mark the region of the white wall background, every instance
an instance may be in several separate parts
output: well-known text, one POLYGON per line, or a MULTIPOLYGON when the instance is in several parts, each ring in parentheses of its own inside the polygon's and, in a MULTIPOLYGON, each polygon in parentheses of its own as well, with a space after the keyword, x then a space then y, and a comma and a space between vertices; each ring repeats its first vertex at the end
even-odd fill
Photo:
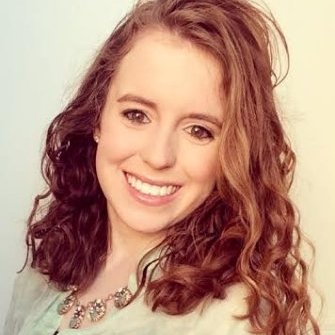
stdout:
MULTIPOLYGON (((25 221, 31 208, 34 195, 41 190, 42 183, 39 173, 39 165, 43 140, 48 123, 62 109, 99 46, 109 34, 115 24, 131 5, 134 0, 102 0, 96 1, 80 0, 36 1, 20 0, 0 0, 0 148, 0 297, 0 334, 10 299, 15 272, 21 267, 25 255, 24 240, 25 221)), ((269 6, 280 23, 289 43, 291 58, 291 68, 290 75, 278 91, 285 116, 285 122, 298 158, 296 180, 292 194, 301 212, 301 225, 316 247, 315 282, 317 287, 322 290, 326 301, 322 318, 323 334, 335 334, 335 263, 332 256, 335 251, 335 195, 335 172, 334 127, 335 122, 334 97, 335 23, 333 19, 335 4, 334 0, 281 0, 266 0, 269 6)))

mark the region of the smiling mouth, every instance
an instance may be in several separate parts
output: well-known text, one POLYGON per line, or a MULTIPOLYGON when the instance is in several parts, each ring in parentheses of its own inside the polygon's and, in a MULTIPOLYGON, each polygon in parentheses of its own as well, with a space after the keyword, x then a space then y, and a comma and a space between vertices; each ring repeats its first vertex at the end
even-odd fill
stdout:
POLYGON ((160 197, 168 196, 174 194, 180 187, 181 186, 171 185, 161 185, 163 186, 153 185, 142 181, 136 177, 126 172, 125 173, 126 179, 129 185, 134 189, 143 194, 151 196, 160 197))

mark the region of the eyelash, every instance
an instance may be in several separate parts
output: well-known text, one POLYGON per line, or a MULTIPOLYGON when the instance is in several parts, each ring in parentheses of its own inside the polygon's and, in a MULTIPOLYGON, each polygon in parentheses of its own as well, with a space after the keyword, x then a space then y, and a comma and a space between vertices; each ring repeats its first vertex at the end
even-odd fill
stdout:
POLYGON ((201 141, 208 140, 210 140, 214 138, 213 134, 207 129, 201 126, 197 125, 194 125, 189 127, 186 129, 190 128, 192 129, 191 132, 188 132, 191 136, 201 141), (192 130, 194 130, 195 129, 199 131, 199 129, 202 133, 203 135, 205 132, 205 136, 199 135, 201 136, 194 135, 194 131, 192 135, 192 130))
MULTIPOLYGON (((134 109, 130 109, 122 112, 122 117, 123 117, 129 121, 134 124, 145 124, 150 123, 150 121, 146 114, 140 110, 134 109), (147 121, 142 122, 145 117, 147 121), (138 119, 140 115, 141 119, 138 119)), ((193 125, 191 126, 186 128, 186 129, 191 128, 191 131, 187 131, 190 135, 198 140, 202 141, 209 140, 213 139, 214 137, 211 131, 202 126, 197 125, 193 125), (198 136, 198 135, 195 134, 194 130, 195 128, 197 133, 200 130, 202 134, 198 136), (204 132, 206 134, 203 136, 204 132)))
POLYGON ((130 109, 122 112, 122 116, 132 123, 137 124, 145 124, 150 122, 150 121, 146 115, 146 114, 141 111, 141 110, 134 109, 130 109), (145 118, 149 121, 144 122, 135 117, 141 115, 141 117, 145 118))

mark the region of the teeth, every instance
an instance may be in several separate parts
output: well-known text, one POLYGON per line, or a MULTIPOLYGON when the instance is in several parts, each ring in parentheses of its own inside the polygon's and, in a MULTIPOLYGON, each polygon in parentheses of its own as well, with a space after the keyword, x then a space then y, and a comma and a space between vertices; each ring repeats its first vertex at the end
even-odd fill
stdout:
POLYGON ((167 185, 161 187, 156 185, 152 185, 141 181, 137 179, 133 176, 128 174, 126 174, 127 180, 130 185, 134 188, 140 192, 148 195, 157 196, 164 196, 169 195, 175 192, 178 188, 177 186, 167 185))
POLYGON ((166 194, 167 194, 167 186, 164 186, 160 188, 160 194, 158 195, 163 196, 166 194))

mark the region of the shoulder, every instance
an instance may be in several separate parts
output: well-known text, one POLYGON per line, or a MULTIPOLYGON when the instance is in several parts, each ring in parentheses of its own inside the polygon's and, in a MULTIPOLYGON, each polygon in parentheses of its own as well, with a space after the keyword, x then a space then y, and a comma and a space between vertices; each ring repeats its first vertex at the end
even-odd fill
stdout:
POLYGON ((13 291, 12 298, 7 315, 5 326, 5 334, 16 334, 23 324, 27 317, 36 306, 49 297, 56 294, 57 291, 49 285, 46 277, 39 272, 29 266, 27 266, 22 272, 18 274, 15 280, 13 291))
POLYGON ((205 334, 209 333, 212 335, 220 334, 221 335, 238 335, 249 334, 249 325, 248 320, 240 320, 234 317, 244 315, 247 311, 247 304, 246 300, 249 294, 248 290, 244 284, 239 283, 232 286, 227 289, 227 294, 225 299, 214 299, 203 307, 196 326, 196 334, 205 334))
POLYGON ((36 270, 32 268, 27 266, 22 272, 18 274, 14 284, 14 297, 16 296, 21 300, 21 304, 24 300, 29 299, 30 301, 34 301, 46 292, 53 289, 48 283, 48 278, 36 270))

